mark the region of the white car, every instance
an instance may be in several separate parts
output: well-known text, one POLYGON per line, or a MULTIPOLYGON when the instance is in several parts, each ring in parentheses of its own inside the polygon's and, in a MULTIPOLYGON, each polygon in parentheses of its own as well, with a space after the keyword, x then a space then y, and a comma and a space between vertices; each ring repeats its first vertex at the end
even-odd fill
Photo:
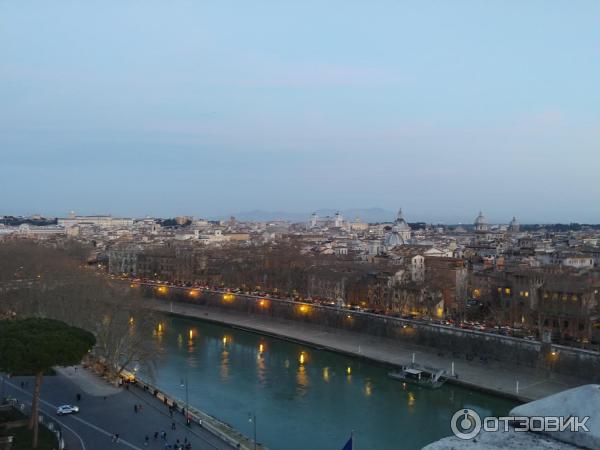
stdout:
POLYGON ((56 413, 57 415, 61 415, 77 413, 79 412, 79 408, 78 406, 68 405, 63 405, 58 407, 56 413))

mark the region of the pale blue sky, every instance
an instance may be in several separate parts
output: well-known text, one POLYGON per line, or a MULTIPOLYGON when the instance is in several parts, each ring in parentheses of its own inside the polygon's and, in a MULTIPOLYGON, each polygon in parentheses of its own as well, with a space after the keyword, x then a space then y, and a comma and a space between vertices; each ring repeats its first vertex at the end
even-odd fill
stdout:
POLYGON ((248 1, 244 0, 192 1, 5 1, 0 0, 0 214, 42 213, 62 216, 72 209, 82 213, 216 216, 255 209, 307 212, 321 208, 403 207, 409 220, 470 222, 481 208, 492 221, 508 221, 514 214, 524 222, 600 221, 600 1, 491 1, 351 1, 248 1))

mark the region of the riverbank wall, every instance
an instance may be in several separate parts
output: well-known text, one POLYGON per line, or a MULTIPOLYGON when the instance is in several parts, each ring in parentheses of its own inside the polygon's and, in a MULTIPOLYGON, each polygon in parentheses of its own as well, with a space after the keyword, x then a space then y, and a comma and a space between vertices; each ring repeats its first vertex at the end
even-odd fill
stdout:
POLYGON ((592 351, 557 345, 543 344, 539 342, 411 320, 373 314, 320 305, 300 303, 282 299, 263 298, 247 295, 175 287, 161 288, 149 285, 140 285, 142 296, 186 304, 194 304, 226 311, 232 311, 259 316, 276 318, 396 340, 403 343, 431 348, 438 352, 440 356, 450 358, 455 361, 478 361, 484 364, 491 362, 504 362, 545 372, 577 377, 588 383, 600 383, 600 353, 592 351))

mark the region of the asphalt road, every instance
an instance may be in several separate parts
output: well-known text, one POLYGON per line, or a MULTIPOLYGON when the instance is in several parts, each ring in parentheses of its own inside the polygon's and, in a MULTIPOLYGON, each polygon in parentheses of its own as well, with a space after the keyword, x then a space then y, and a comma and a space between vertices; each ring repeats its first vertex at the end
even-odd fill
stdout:
MULTIPOLYGON (((61 426, 66 445, 68 450, 145 449, 165 449, 167 444, 174 444, 178 438, 182 444, 186 438, 192 445, 192 450, 231 450, 232 447, 199 426, 194 424, 191 429, 185 426, 183 415, 175 413, 172 420, 167 408, 152 396, 137 389, 122 389, 116 394, 109 396, 91 396, 83 393, 76 384, 63 375, 59 375, 44 377, 41 395, 41 410, 61 426), (57 407, 63 404, 76 404, 81 408, 78 414, 58 417, 55 412, 57 407), (154 433, 163 431, 167 432, 167 440, 154 439, 154 433), (136 413, 133 407, 137 404, 143 404, 141 412, 136 413), (113 442, 113 433, 119 433, 119 442, 113 442), (145 436, 149 436, 149 444, 145 446, 145 436), (78 393, 82 396, 80 401, 75 400, 78 393), (172 430, 173 421, 176 429, 172 430)), ((30 403, 34 382, 33 377, 12 377, 4 382, 5 395, 9 395, 25 403, 30 403), (29 382, 25 388, 21 389, 21 382, 29 382)))

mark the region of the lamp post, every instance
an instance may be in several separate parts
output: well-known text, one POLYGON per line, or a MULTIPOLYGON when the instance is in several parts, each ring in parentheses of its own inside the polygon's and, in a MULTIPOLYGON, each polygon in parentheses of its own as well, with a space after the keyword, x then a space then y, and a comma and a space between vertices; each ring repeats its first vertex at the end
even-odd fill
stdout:
POLYGON ((253 423, 253 449, 256 450, 257 446, 256 431, 256 413, 249 413, 249 422, 253 423))
MULTIPOLYGON (((182 380, 180 386, 183 387, 185 386, 185 412, 184 416, 186 423, 186 424, 189 428, 190 423, 189 420, 189 391, 188 384, 189 386, 188 379, 187 369, 186 367, 185 376, 185 380, 182 380)), ((186 429, 186 433, 187 435, 187 431, 186 429)))

